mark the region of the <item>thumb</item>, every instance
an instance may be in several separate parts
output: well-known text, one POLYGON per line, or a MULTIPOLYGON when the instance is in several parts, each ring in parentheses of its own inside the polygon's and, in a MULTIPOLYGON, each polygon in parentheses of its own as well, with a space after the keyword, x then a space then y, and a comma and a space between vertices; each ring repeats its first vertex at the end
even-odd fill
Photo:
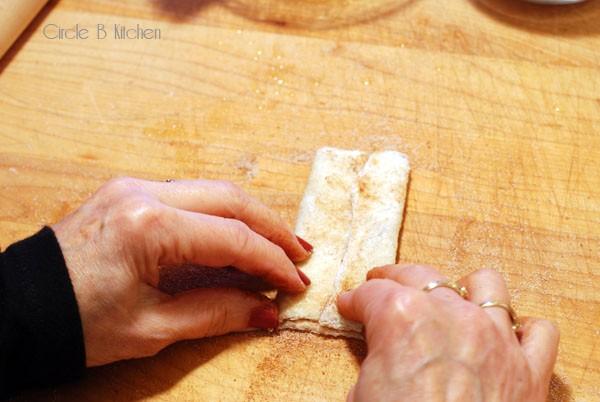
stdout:
POLYGON ((272 329, 278 327, 278 309, 275 303, 261 294, 248 292, 236 289, 197 289, 173 296, 153 307, 153 315, 158 318, 162 324, 168 326, 169 330, 177 338, 172 341, 187 339, 192 339, 224 334, 253 328, 264 329, 272 329))

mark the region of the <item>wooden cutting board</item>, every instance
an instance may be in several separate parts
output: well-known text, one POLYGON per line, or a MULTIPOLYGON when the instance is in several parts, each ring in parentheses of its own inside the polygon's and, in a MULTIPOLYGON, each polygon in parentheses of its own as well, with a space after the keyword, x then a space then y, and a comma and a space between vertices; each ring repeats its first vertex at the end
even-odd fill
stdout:
MULTIPOLYGON (((413 167, 399 259, 436 265, 454 279, 485 266, 504 272, 520 314, 548 317, 558 323, 563 336, 550 401, 600 401, 600 49, 600 5, 597 0, 569 9, 547 9, 509 1, 413 0, 388 9, 390 2, 372 3, 382 7, 353 13, 354 1, 308 1, 261 2, 263 13, 243 7, 248 3, 144 0, 53 1, 0 64, 0 243, 3 247, 72 211, 109 177, 129 175, 155 179, 200 177, 232 179, 293 222, 312 162, 313 150, 325 145, 370 150, 393 148, 408 154, 413 167), (68 28, 120 24, 161 30, 161 40, 116 39, 54 40, 42 35, 48 23, 68 28)), ((178 343, 154 357, 95 369, 80 383, 25 395, 22 399, 67 400, 342 401, 355 380, 365 346, 359 343, 294 333, 254 333, 178 343)))

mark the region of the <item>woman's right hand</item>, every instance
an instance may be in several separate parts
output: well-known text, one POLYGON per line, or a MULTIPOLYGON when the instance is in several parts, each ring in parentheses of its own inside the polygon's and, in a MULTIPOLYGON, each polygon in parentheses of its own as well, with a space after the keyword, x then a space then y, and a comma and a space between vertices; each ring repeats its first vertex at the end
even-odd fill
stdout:
POLYGON ((493 300, 510 305, 510 297, 501 274, 491 270, 476 271, 459 281, 469 291, 469 299, 465 300, 454 291, 446 288, 437 288, 428 293, 420 290, 430 282, 447 280, 436 269, 427 266, 405 265, 376 268, 368 273, 368 281, 356 289, 341 295, 338 299, 339 312, 346 318, 363 323, 365 327, 368 354, 362 365, 358 381, 348 397, 348 402, 371 401, 446 401, 545 402, 557 353, 559 337, 558 329, 549 321, 531 318, 523 320, 521 329, 515 335, 509 314, 502 308, 481 308, 478 304, 493 300))

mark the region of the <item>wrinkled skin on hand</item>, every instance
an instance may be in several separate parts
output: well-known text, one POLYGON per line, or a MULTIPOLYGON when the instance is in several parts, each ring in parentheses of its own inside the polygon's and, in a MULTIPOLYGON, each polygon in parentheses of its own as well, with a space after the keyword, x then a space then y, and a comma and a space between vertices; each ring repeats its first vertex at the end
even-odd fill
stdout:
POLYGON ((493 270, 477 271, 458 281, 470 291, 466 301, 451 289, 437 288, 428 293, 420 290, 431 281, 447 279, 432 267, 412 265, 377 267, 370 271, 367 282, 356 289, 341 295, 338 299, 339 310, 342 315, 365 325, 368 354, 362 365, 358 381, 348 396, 348 402, 371 401, 427 401, 546 402, 553 367, 556 359, 559 336, 557 328, 549 321, 531 318, 523 319, 521 329, 515 335, 508 312, 498 307, 482 309, 479 304, 489 300, 511 303, 503 277, 493 270))
POLYGON ((192 263, 215 268, 233 266, 244 272, 260 277, 280 289, 290 292, 302 292, 306 286, 293 263, 306 259, 310 253, 278 215, 231 183, 220 181, 177 181, 168 183, 122 178, 106 183, 80 208, 52 227, 59 241, 75 291, 83 326, 87 366, 95 366, 123 359, 153 355, 169 344, 179 340, 211 336, 255 327, 270 328, 277 326, 277 306, 263 296, 235 289, 198 289, 171 296, 158 290, 159 266, 192 263))

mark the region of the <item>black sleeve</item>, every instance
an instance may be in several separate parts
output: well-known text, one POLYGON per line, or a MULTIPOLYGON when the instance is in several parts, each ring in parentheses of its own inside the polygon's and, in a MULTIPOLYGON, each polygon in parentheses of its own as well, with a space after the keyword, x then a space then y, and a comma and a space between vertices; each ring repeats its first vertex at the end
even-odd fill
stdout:
POLYGON ((46 227, 35 235, 12 245, 5 252, 0 254, 0 397, 4 398, 23 388, 52 385, 76 379, 83 374, 85 367, 85 352, 82 327, 76 299, 61 249, 52 229, 46 227))

